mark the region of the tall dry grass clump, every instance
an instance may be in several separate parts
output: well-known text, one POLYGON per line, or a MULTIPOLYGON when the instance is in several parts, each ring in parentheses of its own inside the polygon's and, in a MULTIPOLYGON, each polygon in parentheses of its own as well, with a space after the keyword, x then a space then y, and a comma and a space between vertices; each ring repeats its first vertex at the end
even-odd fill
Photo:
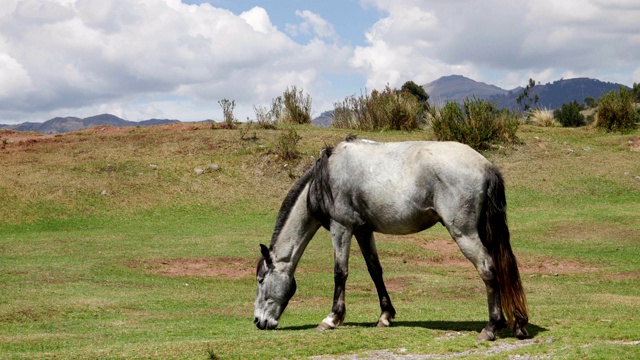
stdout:
POLYGON ((551 111, 544 109, 537 108, 529 112, 527 116, 526 123, 532 125, 542 127, 559 127, 562 125, 557 122, 553 115, 551 111))
POLYGON ((418 99, 410 93, 396 90, 387 86, 382 92, 375 90, 368 94, 357 96, 353 95, 340 102, 334 104, 334 118, 332 126, 336 128, 353 129, 364 131, 397 130, 410 131, 417 129, 423 121, 425 114, 425 105, 418 99))

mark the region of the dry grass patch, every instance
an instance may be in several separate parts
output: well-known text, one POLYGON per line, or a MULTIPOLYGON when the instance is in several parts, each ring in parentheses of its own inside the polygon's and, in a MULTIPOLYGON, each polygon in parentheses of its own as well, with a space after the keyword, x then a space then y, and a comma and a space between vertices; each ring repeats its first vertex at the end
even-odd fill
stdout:
POLYGON ((536 256, 528 255, 519 257, 519 269, 522 276, 534 277, 539 276, 544 277, 566 275, 575 275, 589 273, 595 273, 603 270, 590 264, 555 257, 538 255, 536 256))
POLYGON ((236 280, 254 276, 254 265, 244 258, 196 258, 194 259, 186 258, 180 259, 156 259, 148 261, 135 263, 129 266, 135 269, 142 269, 158 275, 170 277, 210 277, 236 280))
POLYGON ((633 152, 640 152, 640 138, 636 136, 637 137, 633 137, 630 139, 628 141, 629 150, 633 152))
POLYGON ((555 224, 547 230, 547 237, 548 241, 553 242, 586 243, 592 243, 615 242, 619 244, 630 244, 636 242, 640 239, 640 229, 630 229, 620 226, 607 226, 606 224, 566 220, 555 224))

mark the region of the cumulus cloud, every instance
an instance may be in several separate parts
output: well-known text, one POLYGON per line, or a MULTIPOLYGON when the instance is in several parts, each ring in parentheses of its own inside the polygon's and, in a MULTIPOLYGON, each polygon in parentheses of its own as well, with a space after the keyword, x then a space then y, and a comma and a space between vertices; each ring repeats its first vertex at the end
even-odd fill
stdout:
POLYGON ((11 97, 15 94, 18 93, 24 89, 30 88, 31 82, 27 73, 23 67, 17 61, 6 54, 0 53, 0 84, 3 84, 0 88, 0 97, 11 97))
MULTIPOLYGON (((292 84, 313 92, 324 72, 331 73, 345 67, 351 54, 351 49, 318 38, 304 45, 297 43, 271 23, 269 16, 263 8, 255 7, 239 15, 207 4, 188 5, 176 0, 10 0, 0 11, 0 80, 4 84, 0 96, 0 121, 34 112, 44 113, 67 109, 94 108, 99 104, 126 108, 141 98, 190 98, 196 102, 217 104, 220 98, 233 99, 247 107, 269 101, 292 84), (329 61, 323 58, 328 51, 333 54, 329 61)), ((321 18, 302 12, 302 16, 312 23, 311 30, 325 37, 330 35, 330 26, 322 23, 321 18)), ((177 117, 182 114, 165 114, 177 117)))
POLYGON ((286 31, 292 36, 304 35, 317 37, 322 39, 337 40, 338 38, 337 34, 333 25, 328 22, 319 15, 308 10, 300 11, 299 10, 294 13, 304 21, 299 24, 286 24, 286 31))
MULTIPOLYGON (((367 45, 356 49, 352 65, 367 75, 369 86, 379 86, 387 82, 396 85, 409 79, 434 81, 433 74, 445 75, 454 71, 483 81, 494 80, 497 73, 503 78, 497 85, 513 87, 526 83, 526 75, 537 76, 543 81, 556 79, 565 74, 587 76, 602 68, 619 69, 618 74, 629 74, 624 69, 636 64, 640 54, 640 5, 637 1, 571 0, 564 1, 546 0, 532 2, 476 1, 436 2, 424 0, 362 0, 364 5, 380 11, 385 15, 366 32, 367 45), (485 78, 488 72, 493 79, 485 78)), ((603 80, 629 82, 612 70, 613 78, 603 80)))

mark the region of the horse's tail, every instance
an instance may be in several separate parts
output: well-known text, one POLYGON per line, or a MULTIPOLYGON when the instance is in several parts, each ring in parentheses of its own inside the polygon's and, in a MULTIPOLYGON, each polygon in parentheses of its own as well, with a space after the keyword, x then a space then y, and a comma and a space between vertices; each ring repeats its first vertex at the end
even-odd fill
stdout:
POLYGON ((480 234, 484 233, 481 239, 493 259, 495 274, 499 287, 501 304, 510 327, 513 327, 516 323, 522 328, 528 323, 527 303, 519 272, 516 258, 512 251, 506 213, 506 198, 503 178, 497 167, 492 165, 488 169, 488 186, 483 215, 485 225, 481 225, 480 234))

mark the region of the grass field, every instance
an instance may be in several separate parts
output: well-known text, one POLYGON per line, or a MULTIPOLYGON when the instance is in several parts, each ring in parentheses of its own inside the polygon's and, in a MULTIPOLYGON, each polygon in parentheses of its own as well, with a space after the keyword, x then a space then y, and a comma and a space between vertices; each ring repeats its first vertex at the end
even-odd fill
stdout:
MULTIPOLYGON (((590 129, 520 127, 522 144, 484 154, 502 169, 506 181, 512 244, 519 261, 529 302, 531 339, 518 341, 505 330, 494 343, 478 342, 475 337, 487 322, 486 299, 483 283, 441 226, 408 237, 378 236, 378 246, 387 284, 398 314, 393 328, 372 328, 379 314, 376 291, 355 245, 347 289, 347 324, 331 332, 318 332, 313 329, 330 312, 333 290, 333 263, 330 237, 321 230, 306 250, 296 274, 298 290, 275 331, 258 331, 252 323, 255 291, 254 266, 259 255, 258 243, 269 243, 279 205, 293 183, 325 146, 335 144, 349 132, 298 126, 300 157, 289 163, 276 156, 278 140, 285 130, 256 130, 254 140, 242 140, 238 130, 214 130, 207 124, 177 124, 145 128, 99 128, 52 137, 0 131, 0 359, 57 359, 116 358, 207 359, 338 357, 351 354, 371 358, 503 358, 632 359, 640 356, 640 132, 618 136, 590 129), (219 163, 220 170, 197 175, 193 169, 219 163)), ((357 134, 378 141, 431 140, 430 132, 357 134)))

